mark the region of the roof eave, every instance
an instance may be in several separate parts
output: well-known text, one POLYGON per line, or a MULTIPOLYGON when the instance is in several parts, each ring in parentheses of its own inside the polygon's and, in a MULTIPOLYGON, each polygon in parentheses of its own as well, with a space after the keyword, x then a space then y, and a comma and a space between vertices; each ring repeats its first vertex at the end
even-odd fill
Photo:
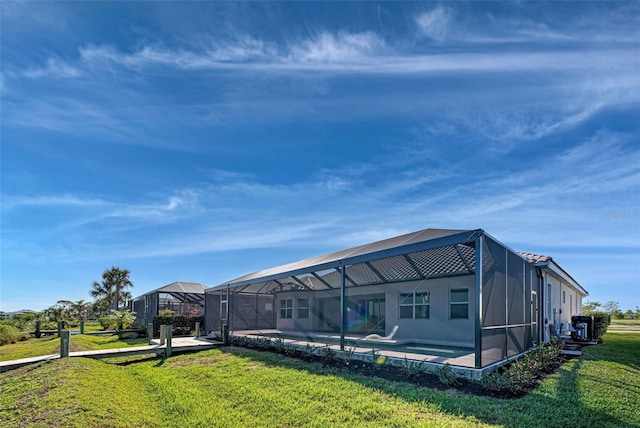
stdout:
POLYGON ((545 262, 536 262, 535 266, 543 268, 547 268, 557 275, 559 276, 583 294, 585 297, 590 294, 570 275, 556 263, 552 259, 545 262))

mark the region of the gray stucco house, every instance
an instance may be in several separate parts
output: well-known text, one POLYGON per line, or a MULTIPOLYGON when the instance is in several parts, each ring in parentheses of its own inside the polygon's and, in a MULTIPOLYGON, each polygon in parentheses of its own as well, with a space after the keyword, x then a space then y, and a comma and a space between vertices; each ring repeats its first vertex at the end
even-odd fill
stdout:
POLYGON ((494 366, 525 352, 536 344, 544 342, 547 323, 567 324, 572 314, 580 314, 581 300, 588 293, 550 257, 515 252, 481 229, 469 230, 427 229, 249 274, 205 290, 205 329, 217 331, 225 323, 234 335, 278 337, 298 343, 305 341, 330 345, 343 349, 350 346, 360 349, 380 349, 391 357, 404 357, 478 370, 494 366))

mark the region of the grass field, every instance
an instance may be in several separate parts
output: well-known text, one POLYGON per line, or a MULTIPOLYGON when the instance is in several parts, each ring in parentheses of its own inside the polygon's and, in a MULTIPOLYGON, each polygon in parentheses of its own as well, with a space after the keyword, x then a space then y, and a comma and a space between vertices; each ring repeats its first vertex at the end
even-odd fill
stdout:
MULTIPOLYGON (((38 339, 31 339, 26 341, 0 346, 0 361, 4 361, 59 353, 60 339, 56 336, 49 336, 38 339)), ((116 335, 102 335, 98 336, 86 335, 72 335, 70 338, 70 351, 82 351, 102 349, 124 348, 125 347, 147 345, 147 339, 143 338, 125 339, 119 342, 116 335)))
POLYGON ((61 425, 66 426, 132 426, 414 426, 437 427, 494 426, 519 427, 640 427, 640 336, 633 334, 607 334, 603 344, 586 348, 584 356, 570 361, 526 397, 515 400, 463 395, 454 391, 438 391, 403 383, 359 376, 343 370, 286 358, 280 355, 235 348, 224 348, 162 359, 153 359, 122 365, 80 358, 51 361, 0 375, 0 425, 4 427, 61 425))
POLYGON ((631 320, 627 319, 613 319, 608 329, 610 331, 627 331, 632 332, 630 331, 640 332, 640 319, 631 320))

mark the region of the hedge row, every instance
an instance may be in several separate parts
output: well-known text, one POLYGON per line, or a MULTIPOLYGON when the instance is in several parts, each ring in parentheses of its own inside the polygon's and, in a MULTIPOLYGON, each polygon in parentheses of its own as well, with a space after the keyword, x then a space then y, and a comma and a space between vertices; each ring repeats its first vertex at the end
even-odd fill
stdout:
POLYGON ((610 314, 602 312, 596 312, 589 314, 594 317, 595 338, 597 341, 601 341, 603 336, 606 332, 609 325, 611 321, 611 317, 610 314))
POLYGON ((153 320, 153 331, 154 337, 159 337, 160 325, 172 325, 172 332, 173 336, 190 336, 195 329, 196 322, 200 322, 201 330, 204 326, 204 316, 195 316, 178 315, 174 316, 156 316, 153 320))

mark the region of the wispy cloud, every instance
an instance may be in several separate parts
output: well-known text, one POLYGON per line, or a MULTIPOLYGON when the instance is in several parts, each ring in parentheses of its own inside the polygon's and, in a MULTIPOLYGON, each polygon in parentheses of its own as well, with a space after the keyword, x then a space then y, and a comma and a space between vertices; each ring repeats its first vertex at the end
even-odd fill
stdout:
POLYGON ((28 78, 77 78, 83 76, 83 72, 76 67, 71 65, 64 61, 57 59, 49 58, 44 66, 39 68, 32 68, 23 72, 22 75, 28 78))
MULTIPOLYGON (((186 188, 146 202, 128 203, 82 198, 71 195, 5 199, 2 208, 17 216, 22 210, 44 205, 78 209, 71 219, 64 219, 48 233, 58 237, 53 241, 67 249, 57 254, 61 261, 103 259, 111 254, 129 258, 190 255, 271 247, 312 247, 317 251, 335 249, 426 227, 455 228, 463 229, 481 227, 491 232, 500 231, 497 237, 525 250, 543 247, 550 242, 570 242, 574 248, 636 248, 636 237, 610 233, 617 225, 604 215, 622 195, 631 196, 640 184, 640 155, 631 148, 629 135, 600 133, 570 149, 544 157, 544 165, 536 165, 501 176, 482 169, 454 168, 424 172, 422 176, 397 174, 392 179, 376 180, 390 166, 379 159, 368 165, 346 165, 344 170, 321 170, 314 180, 283 184, 268 184, 249 174, 218 170, 213 173, 214 180, 200 187, 186 188), (138 238, 129 239, 131 228, 137 229, 138 238), (180 224, 179 232, 172 228, 171 224, 180 224), (541 167, 549 174, 541 176, 541 167)), ((25 244, 7 244, 24 248, 47 257, 52 257, 49 249, 29 248, 29 238, 25 244)))
POLYGON ((102 46, 81 48, 81 61, 96 65, 107 62, 130 68, 137 68, 157 66, 167 66, 185 70, 224 70, 237 69, 245 72, 260 71, 312 71, 387 74, 409 74, 429 72, 462 71, 491 72, 524 71, 528 72, 557 70, 576 71, 585 69, 606 70, 613 64, 629 69, 639 62, 632 55, 632 50, 608 50, 584 52, 580 50, 568 51, 508 52, 425 54, 403 54, 389 49, 383 40, 371 33, 350 34, 344 33, 336 35, 322 33, 318 38, 304 41, 287 46, 284 51, 275 49, 269 50, 258 49, 255 55, 245 54, 244 45, 235 46, 227 45, 222 51, 214 49, 202 52, 145 47, 133 53, 124 53, 110 46, 102 46), (227 52, 240 52, 231 56, 227 52))
POLYGON ((453 18, 451 9, 441 6, 439 6, 428 12, 424 12, 415 18, 420 34, 423 36, 436 41, 443 41, 447 35, 453 18))
POLYGON ((318 64, 325 63, 335 64, 336 63, 356 63, 364 59, 379 55, 385 48, 385 42, 375 34, 370 32, 364 33, 340 33, 336 35, 327 32, 323 32, 313 39, 301 41, 288 47, 289 53, 286 58, 286 63, 301 63, 305 64, 314 63, 318 64))

